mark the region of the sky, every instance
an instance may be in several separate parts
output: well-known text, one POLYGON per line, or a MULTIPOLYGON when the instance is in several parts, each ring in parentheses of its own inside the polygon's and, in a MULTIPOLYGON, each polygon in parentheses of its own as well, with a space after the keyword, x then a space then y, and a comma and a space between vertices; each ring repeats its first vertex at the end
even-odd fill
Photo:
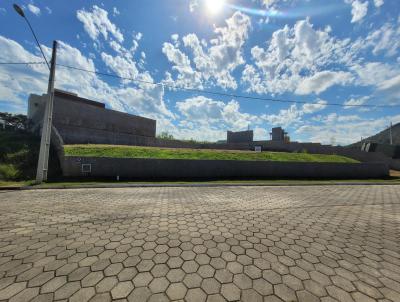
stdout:
MULTIPOLYGON (((50 61, 53 39, 59 42, 55 86, 87 98, 106 103, 107 108, 156 119, 158 133, 167 132, 180 139, 194 139, 202 141, 226 140, 226 130, 238 131, 253 129, 256 140, 267 140, 272 127, 284 127, 293 141, 346 145, 385 129, 391 123, 400 123, 400 0, 171 0, 57 1, 20 0, 18 4, 23 8, 39 39, 46 56, 50 61), (60 65, 118 75, 120 79, 68 68, 60 65), (352 107, 347 105, 372 105, 381 107, 352 107), (281 102, 275 100, 295 101, 299 103, 281 102), (337 103, 344 106, 329 106, 337 103)), ((0 65, 0 111, 15 113, 26 113, 29 94, 44 94, 47 90, 48 70, 45 64, 30 65, 0 65)), ((41 54, 26 23, 12 8, 13 1, 0 0, 0 62, 43 62, 41 54)))

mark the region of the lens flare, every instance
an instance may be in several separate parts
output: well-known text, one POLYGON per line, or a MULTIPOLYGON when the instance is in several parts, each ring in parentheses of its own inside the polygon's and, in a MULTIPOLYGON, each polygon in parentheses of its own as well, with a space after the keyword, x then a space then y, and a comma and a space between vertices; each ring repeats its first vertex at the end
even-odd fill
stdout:
POLYGON ((344 4, 336 4, 320 6, 306 6, 302 7, 290 8, 283 10, 279 10, 272 8, 266 10, 242 6, 227 3, 226 5, 231 9, 243 12, 250 15, 254 15, 263 17, 284 18, 296 18, 329 14, 333 12, 338 11, 345 8, 344 4))
POLYGON ((225 4, 225 0, 206 0, 205 5, 206 3, 207 10, 212 14, 216 14, 220 12, 224 6, 225 4))

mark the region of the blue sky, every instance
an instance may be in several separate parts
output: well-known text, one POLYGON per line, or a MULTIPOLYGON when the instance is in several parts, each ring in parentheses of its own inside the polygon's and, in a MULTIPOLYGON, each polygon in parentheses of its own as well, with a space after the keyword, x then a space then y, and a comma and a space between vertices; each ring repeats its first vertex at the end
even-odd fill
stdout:
MULTIPOLYGON (((134 80, 118 80, 58 66, 55 87, 75 92, 84 97, 104 102, 110 108, 157 119, 157 132, 167 131, 179 138, 215 141, 226 138, 226 130, 254 129, 256 139, 268 139, 270 127, 285 126, 293 140, 341 144, 347 144, 384 129, 391 122, 400 122, 400 8, 398 0, 333 0, 325 1, 303 0, 223 0, 69 1, 30 1, 22 0, 18 3, 23 7, 43 46, 46 54, 50 58, 52 40, 59 40, 58 63, 90 70, 112 73, 134 80), (253 100, 184 91, 184 87, 238 95, 312 102, 306 105, 253 100), (328 103, 382 105, 399 105, 391 108, 334 107, 328 103)), ((32 93, 41 94, 46 91, 48 72, 43 65, 18 66, 0 65, 0 111, 26 112, 28 94, 32 93)), ((12 1, 1 1, 0 6, 0 62, 32 62, 41 61, 40 53, 24 21, 12 9, 12 1)))

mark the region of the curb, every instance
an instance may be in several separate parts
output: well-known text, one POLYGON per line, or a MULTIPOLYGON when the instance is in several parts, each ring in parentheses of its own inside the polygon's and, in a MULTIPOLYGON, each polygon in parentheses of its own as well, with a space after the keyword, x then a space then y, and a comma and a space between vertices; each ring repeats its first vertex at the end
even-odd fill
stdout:
POLYGON ((34 190, 43 190, 76 189, 100 189, 111 188, 153 188, 186 187, 253 187, 291 187, 314 186, 363 186, 368 185, 377 186, 400 185, 400 183, 389 183, 391 182, 383 183, 357 182, 353 182, 351 183, 315 183, 311 184, 303 183, 289 183, 261 184, 238 183, 232 184, 227 183, 215 184, 203 184, 199 183, 191 184, 126 184, 104 185, 90 185, 68 186, 37 187, 33 186, 17 187, 1 187, 0 191, 34 190))

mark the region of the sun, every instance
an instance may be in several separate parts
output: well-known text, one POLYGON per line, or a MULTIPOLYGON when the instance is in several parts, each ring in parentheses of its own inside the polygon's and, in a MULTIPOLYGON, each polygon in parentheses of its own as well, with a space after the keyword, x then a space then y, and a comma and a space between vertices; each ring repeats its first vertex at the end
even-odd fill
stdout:
POLYGON ((211 14, 215 14, 219 13, 222 9, 225 3, 225 0, 205 0, 207 9, 211 14))

